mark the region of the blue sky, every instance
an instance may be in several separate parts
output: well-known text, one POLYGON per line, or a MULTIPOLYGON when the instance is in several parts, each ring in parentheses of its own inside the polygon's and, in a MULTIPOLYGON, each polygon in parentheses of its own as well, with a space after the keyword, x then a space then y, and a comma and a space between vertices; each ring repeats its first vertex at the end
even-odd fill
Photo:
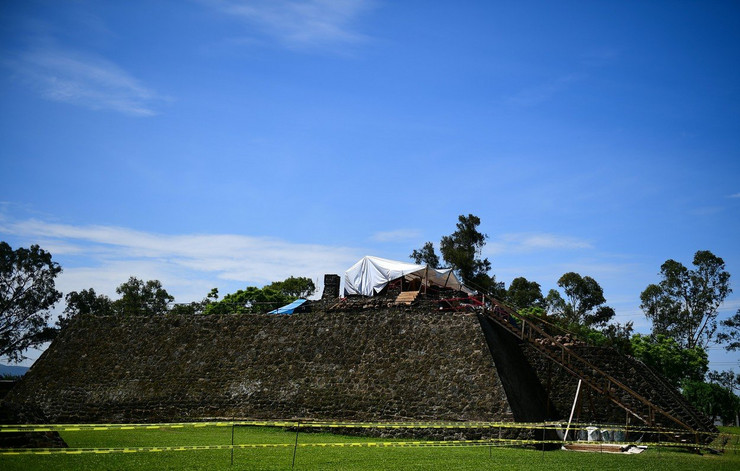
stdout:
MULTIPOLYGON (((710 250, 725 260, 735 288, 720 312, 724 318, 740 308, 740 6, 737 2, 670 2, 308 1, 17 1, 0 3, 0 237, 15 247, 38 242, 65 268, 57 283, 62 292, 90 288, 113 296, 115 287, 132 275, 159 280, 181 302, 201 299, 215 286, 222 294, 294 275, 322 279, 324 273, 341 273, 364 254, 405 261, 412 250, 452 232, 459 214, 476 214, 489 237, 485 252, 501 282, 523 275, 548 291, 567 270, 591 276, 601 284, 621 323, 632 319, 643 333, 650 329, 639 308, 639 293, 657 280, 660 264, 670 257, 689 265, 696 250, 710 250)), ((711 349, 712 368, 737 367, 738 356, 711 349)))

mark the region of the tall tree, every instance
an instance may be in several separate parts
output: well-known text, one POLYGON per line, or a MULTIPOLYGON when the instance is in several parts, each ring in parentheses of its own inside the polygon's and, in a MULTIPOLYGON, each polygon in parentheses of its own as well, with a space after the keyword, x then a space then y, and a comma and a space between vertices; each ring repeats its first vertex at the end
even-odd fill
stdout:
POLYGON ((435 251, 434 246, 432 242, 426 242, 420 250, 414 249, 410 257, 417 264, 427 265, 432 268, 440 268, 440 260, 438 256, 435 251))
POLYGON ((174 297, 170 295, 162 286, 161 282, 157 280, 150 280, 145 282, 135 277, 130 277, 128 281, 116 288, 116 292, 122 297, 112 303, 114 312, 121 315, 157 315, 166 313, 168 310, 168 304, 174 301, 174 297))
POLYGON ((292 276, 282 281, 274 282, 266 286, 287 296, 295 299, 302 298, 306 298, 312 295, 316 290, 315 285, 311 279, 306 277, 294 277, 292 276))
POLYGON ((740 411, 740 398, 730 390, 716 383, 711 382, 707 383, 702 381, 691 381, 684 384, 682 392, 684 396, 694 407, 713 419, 721 417, 724 423, 732 423, 737 417, 738 411, 740 411))
POLYGON ((478 231, 481 219, 469 213, 468 217, 460 214, 456 226, 457 230, 450 235, 442 237, 440 244, 440 251, 445 262, 452 268, 465 284, 502 298, 505 294, 503 284, 496 282, 495 276, 487 274, 491 268, 491 262, 486 258, 482 258, 482 249, 488 236, 478 231))
POLYGON ((660 274, 662 278, 658 284, 651 284, 641 294, 641 308, 653 325, 653 334, 664 334, 675 338, 681 346, 689 348, 699 345, 705 347, 713 341, 717 328, 716 318, 718 309, 725 299, 732 291, 729 285, 730 274, 726 271, 724 261, 709 251, 697 251, 693 260, 694 269, 689 269, 677 261, 667 260, 661 267, 660 274))
POLYGON ((636 334, 631 338, 633 356, 664 376, 675 388, 688 381, 701 382, 708 370, 708 357, 706 351, 698 346, 687 348, 681 347, 675 339, 661 334, 655 335, 646 335, 636 334))
POLYGON ((551 289, 545 303, 551 308, 553 313, 560 317, 568 324, 577 324, 589 327, 605 327, 615 314, 611 307, 604 305, 606 301, 601 287, 596 280, 588 276, 583 276, 574 272, 567 272, 556 282, 566 295, 564 300, 557 291, 551 289))
POLYGON ((736 389, 740 388, 740 373, 736 373, 731 370, 720 371, 714 370, 707 374, 709 381, 716 383, 728 389, 734 393, 736 389))
POLYGON ((213 288, 205 298, 200 301, 196 301, 184 304, 174 304, 169 311, 171 314, 186 315, 198 315, 206 313, 210 305, 217 302, 219 296, 217 288, 213 288))
POLYGON ((73 291, 65 296, 66 305, 62 315, 58 319, 56 324, 60 329, 66 327, 75 316, 88 314, 97 315, 109 315, 113 313, 113 303, 106 295, 97 295, 93 288, 77 292, 73 291))
POLYGON ((296 299, 269 287, 259 288, 251 286, 226 295, 221 300, 208 305, 205 310, 205 314, 225 314, 248 313, 265 313, 277 308, 290 302, 296 299))
POLYGON ((523 277, 516 277, 511 283, 508 288, 506 297, 507 301, 519 308, 539 307, 543 307, 545 302, 540 286, 537 282, 529 281, 523 277))
POLYGON ((52 339, 56 331, 47 325, 51 315, 50 310, 63 294, 55 289, 55 278, 62 270, 58 263, 52 261, 52 255, 34 244, 29 248, 19 248, 15 251, 5 242, 0 242, 0 357, 4 357, 13 363, 25 359, 24 353, 30 348, 37 346, 52 339))
POLYGON ((740 350, 740 308, 732 317, 721 321, 722 331, 717 336, 718 343, 724 343, 726 350, 731 351, 740 350))

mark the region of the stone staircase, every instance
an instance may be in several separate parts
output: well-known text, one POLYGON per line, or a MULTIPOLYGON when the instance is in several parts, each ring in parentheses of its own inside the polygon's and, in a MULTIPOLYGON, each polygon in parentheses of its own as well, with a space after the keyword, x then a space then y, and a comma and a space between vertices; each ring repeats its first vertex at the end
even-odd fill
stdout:
POLYGON ((402 291, 396 298, 394 303, 398 305, 398 304, 409 305, 413 303, 417 298, 419 294, 419 291, 402 291))
POLYGON ((550 334, 543 324, 534 319, 522 318, 511 308, 496 300, 491 300, 491 307, 484 312, 488 318, 522 341, 529 343, 541 354, 553 361, 599 394, 625 410, 630 415, 649 426, 660 426, 680 429, 694 435, 695 440, 707 441, 709 434, 719 433, 709 419, 694 409, 679 392, 644 364, 635 359, 622 355, 614 349, 563 344, 562 337, 550 334))

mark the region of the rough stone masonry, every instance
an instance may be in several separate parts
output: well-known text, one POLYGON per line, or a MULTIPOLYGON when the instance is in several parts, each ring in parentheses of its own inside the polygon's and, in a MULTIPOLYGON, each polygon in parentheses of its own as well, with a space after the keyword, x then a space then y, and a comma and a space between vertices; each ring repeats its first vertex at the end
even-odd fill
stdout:
POLYGON ((214 417, 293 418, 372 420, 513 420, 514 417, 475 313, 424 313, 387 310, 358 313, 309 313, 290 316, 256 315, 128 317, 80 317, 58 337, 6 399, 21 421, 54 423, 95 422, 182 421, 214 417))

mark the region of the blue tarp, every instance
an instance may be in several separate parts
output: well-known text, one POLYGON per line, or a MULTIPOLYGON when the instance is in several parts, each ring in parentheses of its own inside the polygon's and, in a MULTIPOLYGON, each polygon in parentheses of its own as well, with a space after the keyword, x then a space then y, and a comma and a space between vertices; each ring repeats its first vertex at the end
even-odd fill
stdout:
POLYGON ((296 309, 308 300, 303 299, 299 299, 287 305, 274 310, 269 312, 268 314, 293 314, 296 309))

